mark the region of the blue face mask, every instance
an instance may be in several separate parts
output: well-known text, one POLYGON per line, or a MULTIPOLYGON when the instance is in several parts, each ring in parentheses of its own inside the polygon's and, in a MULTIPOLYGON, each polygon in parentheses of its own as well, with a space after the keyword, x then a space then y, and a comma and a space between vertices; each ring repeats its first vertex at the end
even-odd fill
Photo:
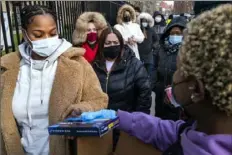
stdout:
POLYGON ((174 45, 175 44, 181 43, 183 38, 183 36, 171 35, 169 37, 169 42, 174 45))

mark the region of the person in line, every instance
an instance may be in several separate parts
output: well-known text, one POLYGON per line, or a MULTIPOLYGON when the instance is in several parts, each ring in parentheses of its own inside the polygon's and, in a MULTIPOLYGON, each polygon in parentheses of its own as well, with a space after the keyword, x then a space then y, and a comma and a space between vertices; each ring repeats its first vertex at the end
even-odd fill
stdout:
POLYGON ((168 106, 168 105, 164 103, 165 94, 165 90, 168 86, 172 84, 172 77, 174 73, 176 70, 176 58, 178 54, 179 49, 181 45, 183 36, 183 31, 186 26, 187 22, 185 18, 181 17, 175 17, 171 22, 166 28, 162 36, 161 37, 159 46, 155 51, 154 61, 156 70, 155 77, 155 82, 153 90, 156 94, 156 100, 155 98, 156 103, 155 108, 156 116, 165 119, 169 119, 178 120, 179 118, 179 112, 180 112, 178 108, 172 108, 168 106))
POLYGON ((133 51, 138 59, 140 59, 137 42, 138 43, 142 43, 144 39, 144 36, 140 28, 140 24, 139 26, 136 22, 136 14, 134 8, 131 6, 126 4, 122 6, 121 6, 118 12, 117 17, 117 24, 113 27, 116 29, 120 32, 123 37, 125 44, 127 44, 133 51))
POLYGON ((232 50, 231 45, 232 31, 232 4, 227 4, 218 7, 210 11, 206 11, 188 24, 187 29, 187 33, 184 37, 184 42, 179 55, 177 65, 178 69, 174 74, 172 87, 174 98, 191 116, 194 121, 185 122, 181 120, 175 121, 169 120, 165 120, 142 113, 129 113, 121 110, 117 112, 120 122, 118 128, 136 137, 146 143, 151 144, 156 148, 163 152, 164 155, 231 155, 232 153, 232 78, 232 50))
POLYGON ((98 49, 99 44, 98 43, 98 39, 100 35, 102 30, 107 27, 107 21, 106 21, 104 16, 101 14, 97 12, 84 12, 84 13, 80 15, 76 22, 75 31, 74 29, 72 40, 74 48, 75 47, 83 47, 85 50, 84 58, 90 63, 92 63, 94 60, 96 56, 98 49))
MULTIPOLYGON (((123 38, 119 31, 113 28, 109 27, 103 31, 99 41, 99 50, 97 55, 96 60, 93 64, 93 67, 97 75, 102 87, 103 91, 108 94, 109 100, 108 109, 119 110, 119 109, 130 112, 138 111, 150 114, 151 98, 151 91, 150 82, 148 74, 141 61, 136 58, 134 53, 128 46, 124 46, 123 38)), ((114 150, 118 140, 119 135, 119 131, 114 130, 114 135, 113 139, 114 141, 114 145, 113 151, 114 150)))
POLYGON ((159 36, 160 38, 162 34, 163 34, 164 30, 166 27, 166 21, 164 15, 158 11, 155 11, 153 15, 154 21, 154 27, 155 31, 159 36))
MULTIPOLYGON (((155 47, 158 43, 159 41, 158 36, 155 32, 153 28, 154 24, 154 20, 150 14, 145 12, 143 12, 138 16, 137 21, 140 26, 142 31, 144 34, 145 38, 143 42, 142 43, 138 43, 139 54, 142 62, 143 62, 146 69, 151 79, 152 85, 155 83, 153 83, 154 77, 154 73, 153 75, 154 70, 153 51, 155 47)), ((152 87, 153 89, 153 86, 152 87)))
POLYGON ((167 26, 169 23, 170 25, 171 20, 172 21, 174 17, 173 13, 172 15, 171 13, 166 21, 167 26))
POLYGON ((102 90, 96 75, 91 66, 82 56, 85 50, 81 48, 73 48, 71 43, 63 39, 59 39, 58 34, 56 13, 43 6, 35 5, 22 8, 21 17, 21 22, 24 41, 19 47, 19 52, 13 52, 1 57, 1 97, 0 116, 1 124, 0 129, 1 151, 2 155, 23 155, 27 154, 40 155, 70 155, 69 139, 56 136, 49 137, 48 126, 61 121, 70 116, 75 116, 87 111, 96 111, 107 107, 108 101, 108 97, 102 90))
POLYGON ((108 94, 109 98, 109 102, 108 107, 110 109, 116 110, 120 109, 131 112, 134 111, 140 111, 148 114, 150 113, 151 97, 151 90, 149 78, 148 74, 142 62, 138 60, 132 50, 126 45, 124 46, 122 35, 114 28, 108 27, 103 31, 101 36, 99 40, 99 48, 98 53, 96 59, 93 64, 93 68, 96 73, 99 80, 101 84, 103 91, 108 94))

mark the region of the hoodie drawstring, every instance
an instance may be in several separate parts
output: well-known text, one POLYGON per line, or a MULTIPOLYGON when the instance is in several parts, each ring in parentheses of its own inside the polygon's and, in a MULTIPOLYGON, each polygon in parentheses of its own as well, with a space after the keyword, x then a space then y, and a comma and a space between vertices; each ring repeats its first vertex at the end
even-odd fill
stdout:
POLYGON ((41 104, 43 104, 44 92, 44 81, 45 83, 44 78, 44 73, 47 66, 49 62, 47 59, 43 67, 41 75, 41 95, 40 93, 41 104))
MULTIPOLYGON (((27 113, 28 117, 30 130, 32 127, 32 118, 31 113, 29 109, 30 107, 31 93, 32 89, 31 91, 32 83, 32 74, 33 66, 33 62, 34 61, 30 60, 30 77, 29 75, 30 80, 29 93, 27 99, 27 113)), ((40 96, 41 104, 43 104, 44 92, 44 81, 45 83, 44 76, 45 70, 49 62, 48 60, 47 60, 44 65, 42 70, 41 77, 41 91, 40 96)))
POLYGON ((29 93, 27 99, 27 112, 29 123, 30 130, 32 127, 32 122, 31 113, 29 109, 30 107, 29 108, 30 104, 29 105, 31 98, 31 93, 32 79, 32 68, 33 70, 32 62, 33 64, 32 60, 30 60, 31 64, 30 62, 30 77, 29 75, 30 80, 29 93))

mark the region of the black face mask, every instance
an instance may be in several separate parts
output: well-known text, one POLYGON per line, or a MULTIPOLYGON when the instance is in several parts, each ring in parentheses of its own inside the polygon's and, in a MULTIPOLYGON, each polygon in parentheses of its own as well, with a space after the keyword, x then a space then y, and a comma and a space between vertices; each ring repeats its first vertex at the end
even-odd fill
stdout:
POLYGON ((123 21, 126 22, 128 22, 132 19, 128 16, 124 16, 126 17, 123 17, 123 21))
POLYGON ((103 50, 103 54, 105 58, 107 58, 114 59, 118 57, 120 52, 120 45, 115 45, 117 46, 104 47, 103 50))

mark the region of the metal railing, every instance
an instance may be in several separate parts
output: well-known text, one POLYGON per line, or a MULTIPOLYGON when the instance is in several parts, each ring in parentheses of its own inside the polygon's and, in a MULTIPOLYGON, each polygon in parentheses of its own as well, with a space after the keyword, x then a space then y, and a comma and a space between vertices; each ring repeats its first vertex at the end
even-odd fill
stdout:
POLYGON ((0 7, 1 23, 0 27, 1 31, 0 39, 1 55, 11 52, 17 51, 18 46, 21 42, 22 38, 21 25, 20 13, 23 7, 27 5, 34 5, 36 4, 41 5, 45 5, 52 9, 56 12, 58 21, 57 19, 58 30, 60 35, 65 38, 69 41, 71 41, 73 31, 75 27, 76 20, 80 14, 86 11, 94 11, 101 12, 105 17, 108 22, 112 25, 116 25, 116 19, 118 8, 126 2, 122 1, 1 1, 0 7))

